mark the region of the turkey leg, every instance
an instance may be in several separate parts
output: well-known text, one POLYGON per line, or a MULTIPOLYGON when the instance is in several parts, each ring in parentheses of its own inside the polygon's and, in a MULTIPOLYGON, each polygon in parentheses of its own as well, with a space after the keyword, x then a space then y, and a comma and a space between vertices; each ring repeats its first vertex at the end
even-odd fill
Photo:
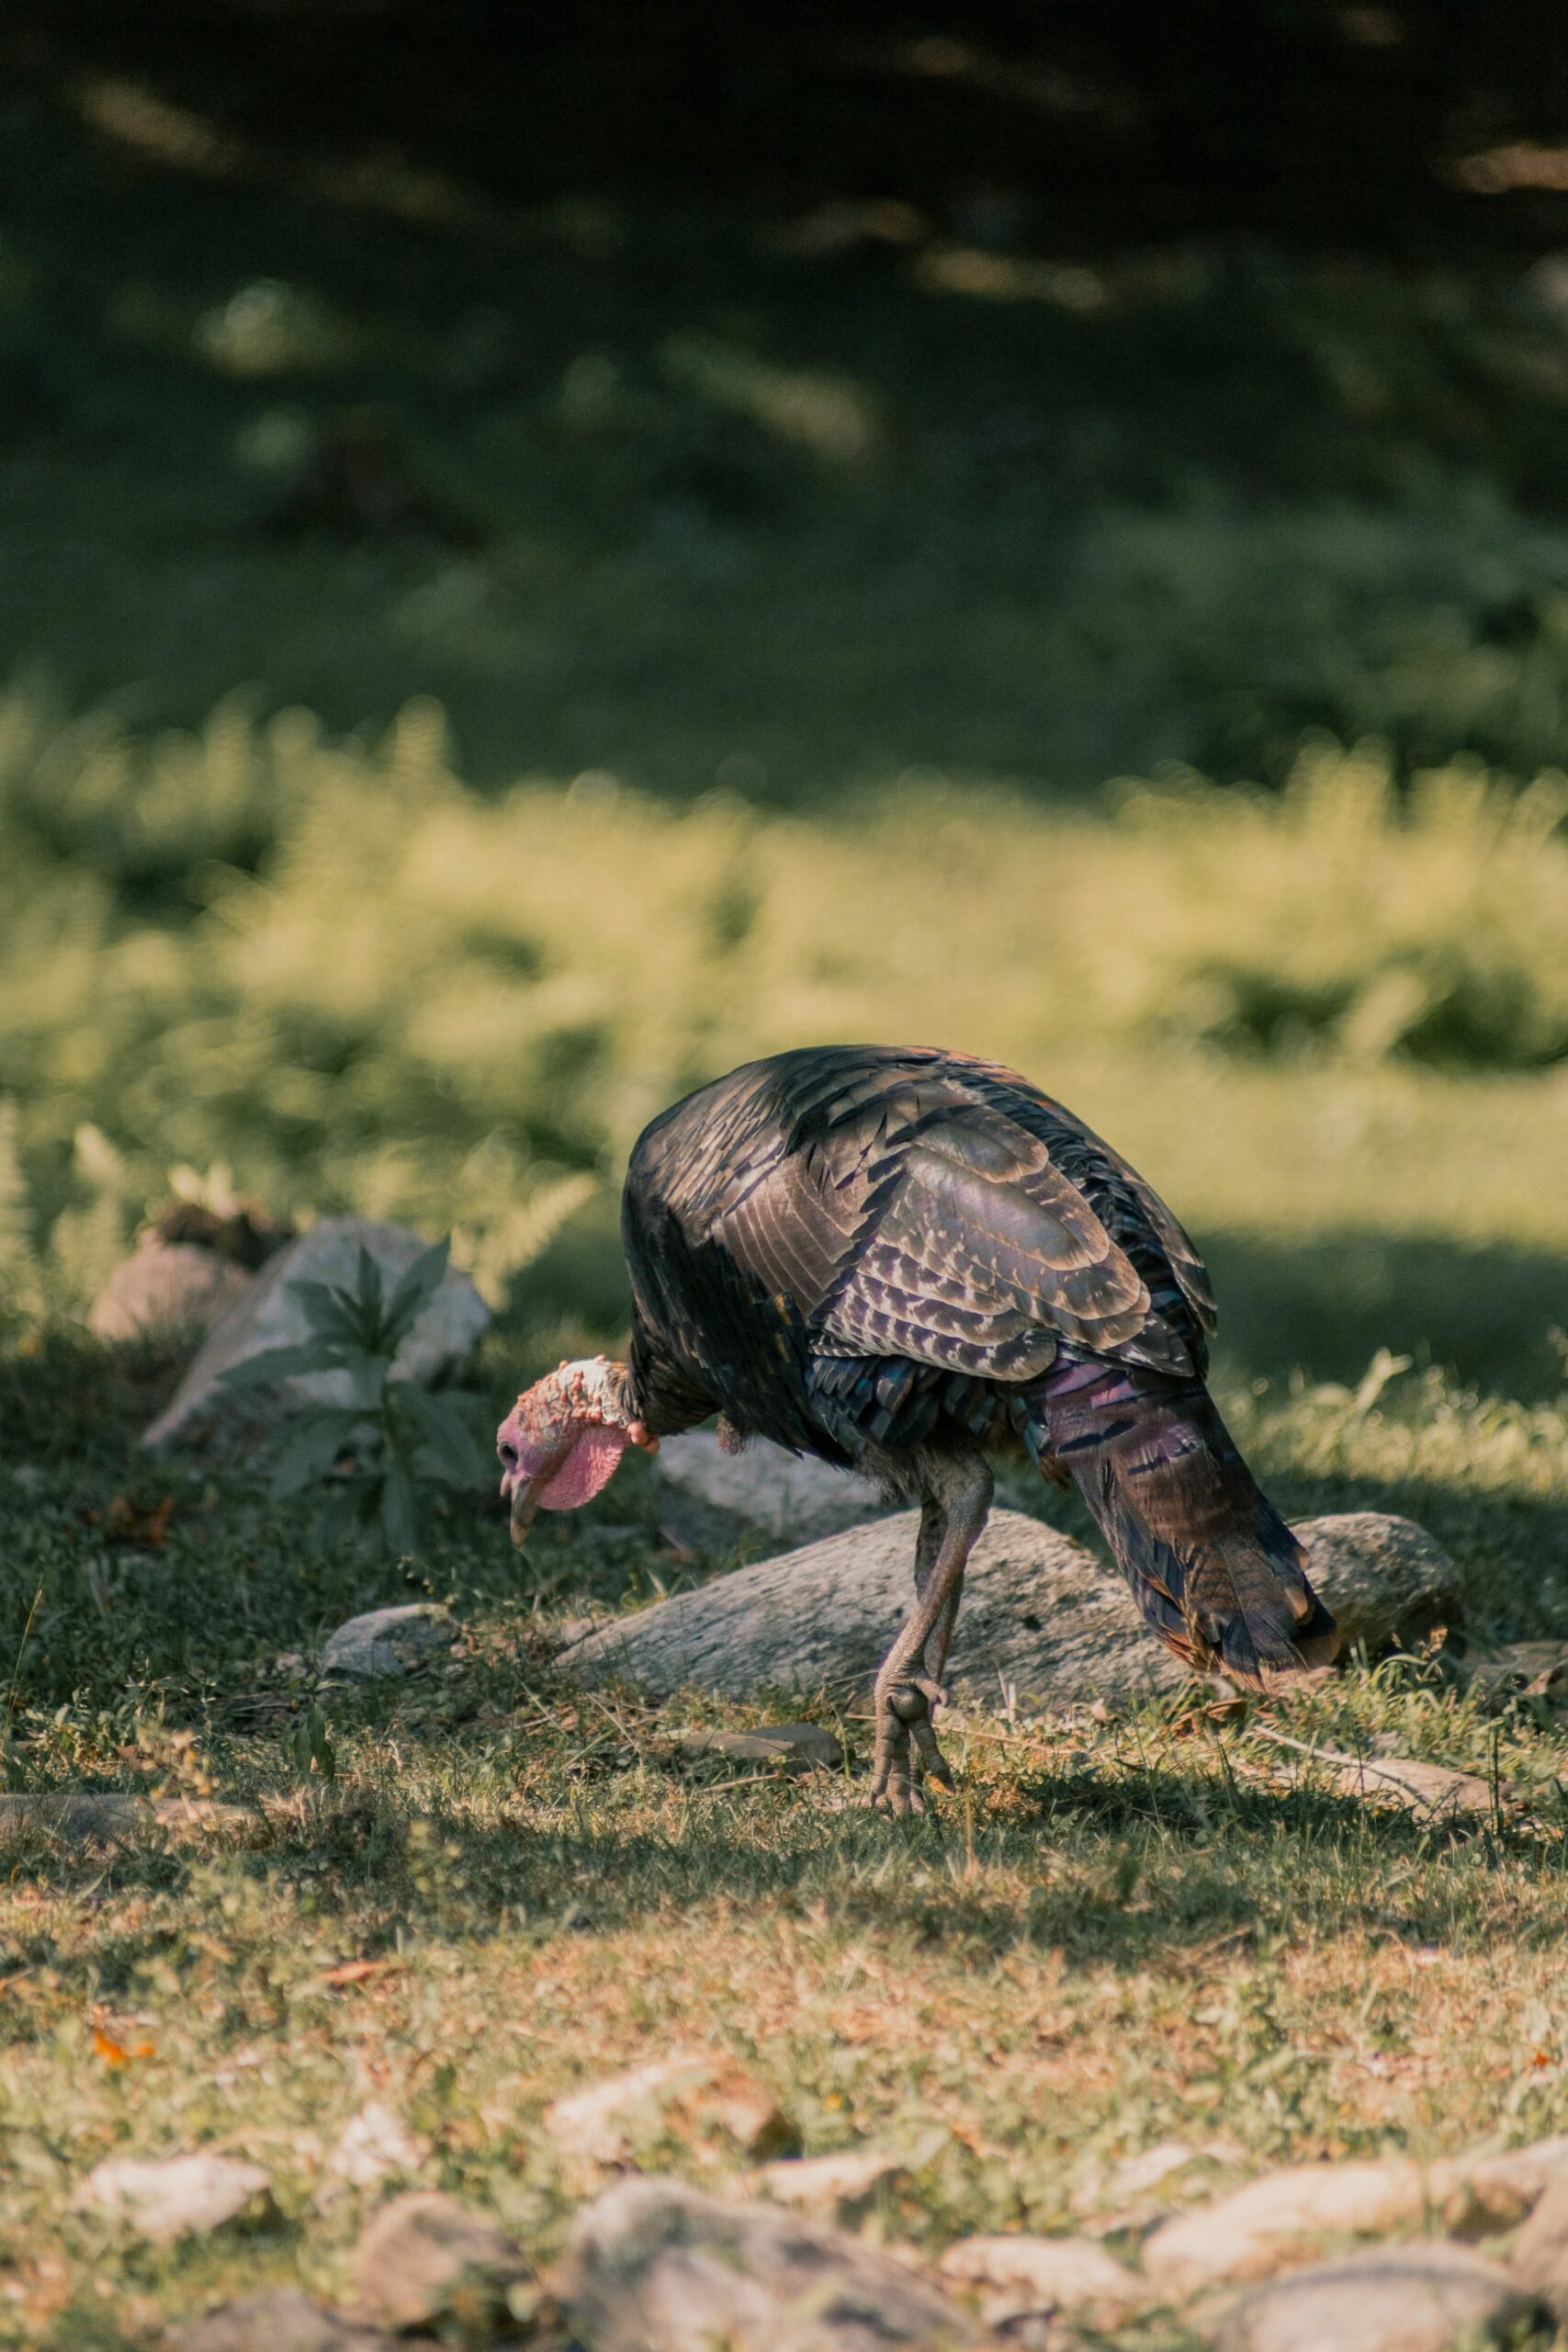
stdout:
POLYGON ((931 1714, 944 1696, 940 1684, 958 1610, 968 1556, 986 1523, 993 1491, 992 1474, 982 1460, 956 1464, 942 1487, 924 1498, 916 1553, 916 1604, 878 1672, 874 1692, 875 1746, 868 1804, 900 1815, 925 1810, 920 1781, 926 1776, 952 1787, 952 1775, 932 1730, 931 1714))

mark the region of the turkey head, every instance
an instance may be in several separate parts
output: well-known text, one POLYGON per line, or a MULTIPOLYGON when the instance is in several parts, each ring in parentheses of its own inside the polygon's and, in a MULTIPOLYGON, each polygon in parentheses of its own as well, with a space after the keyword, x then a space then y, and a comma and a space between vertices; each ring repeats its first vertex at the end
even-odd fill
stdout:
POLYGON ((655 1453, 659 1442, 628 1410, 626 1366, 600 1357, 565 1362, 522 1394, 498 1431, 498 1453, 503 1467, 501 1493, 510 1505, 512 1540, 521 1547, 537 1510, 565 1510, 584 1505, 608 1483, 628 1444, 655 1453))

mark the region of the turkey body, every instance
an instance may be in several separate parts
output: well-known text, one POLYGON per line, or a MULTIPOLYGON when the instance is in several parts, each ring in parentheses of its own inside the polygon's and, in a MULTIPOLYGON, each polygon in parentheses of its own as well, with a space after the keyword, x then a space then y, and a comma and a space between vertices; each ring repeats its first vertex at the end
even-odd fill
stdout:
POLYGON ((632 1406, 653 1434, 676 1433, 718 1411, 731 1430, 873 1472, 892 1494, 922 1503, 915 1614, 879 1679, 879 1747, 910 1724, 919 1754, 881 1762, 896 1799, 918 1794, 919 1768, 942 1770, 929 1729, 966 1557, 990 1502, 989 1452, 1022 1443, 1047 1476, 1077 1482, 1153 1628, 1197 1668, 1218 1666, 1253 1684, 1329 1655, 1333 1624, 1307 1584, 1299 1546, 1247 1472, 1203 1385, 1214 1304, 1199 1254, 1153 1189, 1065 1108, 1003 1067, 934 1049, 824 1046, 751 1063, 691 1095, 649 1125, 633 1150, 623 1199, 623 1231, 635 1302, 629 1374, 632 1406))

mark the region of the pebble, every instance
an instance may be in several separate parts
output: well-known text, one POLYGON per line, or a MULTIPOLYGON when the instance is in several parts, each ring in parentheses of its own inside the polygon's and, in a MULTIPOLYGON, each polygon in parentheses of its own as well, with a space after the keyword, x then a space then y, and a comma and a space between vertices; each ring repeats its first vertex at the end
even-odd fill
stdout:
POLYGON ((638 2154, 661 2140, 717 2132, 746 2156, 760 2160, 787 2154, 797 2144, 794 2128, 769 2091, 731 2060, 702 2052, 677 2052, 554 2101, 542 2118, 545 2131, 571 2165, 589 2175, 636 2164, 638 2154))
POLYGON ((906 2179, 908 2170, 900 2158, 877 2150, 849 2150, 811 2158, 780 2161, 763 2166, 756 2177, 758 2186, 773 2200, 850 2227, 863 2221, 874 2206, 883 2187, 906 2179))
POLYGON ((367 2188, 391 2175, 415 2175, 431 2155, 430 2143, 412 2133, 397 2115, 379 2102, 370 2101, 348 2122, 327 2161, 327 2188, 316 2200, 319 2204, 336 2188, 367 2188))
POLYGON ((682 1755, 693 1758, 713 1754, 736 1762, 782 1762, 789 1770, 840 1769, 844 1753, 839 1739, 824 1727, 809 1723, 793 1723, 742 1732, 696 1730, 682 1735, 678 1745, 682 1755))
POLYGON ((1182 2213, 1158 2227, 1144 2246, 1145 2271, 1162 2295, 1180 2303, 1217 2282, 1258 2278, 1296 2257, 1317 2237, 1371 2235, 1420 2224, 1428 2208, 1428 2181, 1419 2166, 1404 2159, 1384 2163, 1316 2164, 1286 2168, 1259 2177, 1217 2201, 1182 2213))
POLYGON ((529 2268, 519 2250, 494 2223, 441 2192, 415 2190, 400 2195, 378 2211, 363 2232, 354 2255, 353 2272, 357 2302, 371 2320, 399 2332, 449 2321, 469 2335, 505 2323, 512 2317, 509 2297, 515 2289, 528 2294, 529 2268))
POLYGON ((195 2152, 162 2159, 112 2158, 102 2161, 82 2181, 72 2202, 79 2210, 97 2210, 152 2243, 168 2243, 188 2233, 208 2233, 239 2217, 261 2219, 271 2203, 268 2176, 255 2165, 215 2154, 195 2152))
POLYGON ((404 1674, 452 1643, 457 1631, 448 1612, 437 1603, 415 1602, 365 1612, 344 1623, 329 1636, 321 1658, 322 1672, 360 1679, 404 1674))
POLYGON ((621 2182, 578 2215, 554 2283, 556 2295, 578 2337, 596 2352, 959 2352, 978 2343, 977 2331, 942 2290, 885 2253, 819 2222, 762 2203, 722 2203, 666 2177, 621 2182))
POLYGON ((1460 2344, 1495 2343, 1532 2316, 1533 2300, 1504 2268, 1463 2248, 1439 2241, 1418 2241, 1357 2254, 1313 2267, 1247 2294, 1225 2314, 1213 2335, 1216 2352, 1450 2352, 1460 2344))
POLYGON ((1142 2279, 1093 2240, 1004 2234, 971 2237, 951 2245, 938 2265, 942 2277, 961 2286, 993 2290, 985 2305, 986 2323, 994 2327, 1025 2316, 1060 2312, 1079 2314, 1097 2328, 1115 2328, 1150 2300, 1142 2279))

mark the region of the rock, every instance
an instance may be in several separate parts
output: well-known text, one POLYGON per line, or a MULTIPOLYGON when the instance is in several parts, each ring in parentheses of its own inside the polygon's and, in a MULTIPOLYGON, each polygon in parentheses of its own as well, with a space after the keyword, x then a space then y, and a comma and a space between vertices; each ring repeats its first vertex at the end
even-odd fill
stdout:
POLYGON ((1288 1736, 1269 1724, 1254 1723, 1252 1736, 1307 1758, 1343 1795, 1388 1803, 1428 1819, 1450 1818, 1459 1814, 1489 1815, 1495 1810, 1501 1795, 1486 1779, 1456 1769, 1389 1755, 1356 1755, 1288 1736))
MULTIPOLYGON (((619 1620, 561 1651, 561 1662, 587 1679, 622 1678, 664 1693, 687 1684, 738 1698, 764 1684, 859 1689, 870 1679, 911 1605, 916 1512, 906 1512, 740 1569, 619 1620)), ((1040 1521, 1004 1509, 994 1512, 973 1555, 946 1680, 956 1697, 993 1703, 1007 1687, 1021 1702, 1065 1703, 1092 1694, 1125 1700, 1181 1686, 1186 1670, 1147 1631, 1120 1578, 1085 1548, 1040 1521)), ((1414 1523, 1373 1512, 1303 1521, 1300 1531, 1329 1608, 1345 1608, 1355 1637, 1374 1649, 1401 1634, 1425 1592, 1434 1609, 1451 1601, 1451 1563, 1414 1523), (1381 1606, 1374 1587, 1385 1572, 1390 1585, 1381 1606)))
POLYGON ((1438 1624, 1457 1624, 1463 1615, 1458 1568, 1440 1544, 1421 1525, 1403 1516, 1370 1510, 1318 1516, 1294 1523, 1293 1531, 1307 1552, 1311 1580, 1337 1619, 1347 1656, 1359 1645, 1371 1657, 1391 1646, 1412 1648, 1438 1624))
POLYGON ((1568 2135, 1553 2135, 1513 2150, 1482 2155, 1469 2153, 1432 2166, 1432 2178, 1446 2226, 1457 2235, 1479 2237, 1513 2228, 1529 2213, 1546 2190, 1568 2171, 1568 2135))
POLYGON ((807 1456, 796 1456, 766 1440, 751 1439, 739 1454, 727 1452, 715 1430, 700 1430, 662 1441, 658 1459, 659 1476, 667 1492, 663 1516, 674 1534, 684 1542, 717 1548, 758 1533, 772 1543, 805 1543, 844 1531, 883 1515, 886 1508, 875 1483, 807 1456))
POLYGON ((170 2352, 407 2352, 395 2338, 362 2326, 317 2305, 297 2289, 268 2290, 219 2308, 175 2333, 169 2339, 170 2352))
POLYGON ((446 2320, 472 2333, 508 2316, 511 2290, 527 2287, 528 2267, 518 2249, 495 2224, 438 2191, 409 2191, 379 2209, 363 2232, 354 2255, 353 2272, 357 2302, 373 2321, 400 2332, 446 2320))
POLYGON ((1568 2169, 1550 2179, 1515 2243, 1512 2255, 1512 2273, 1521 2287, 1541 2298, 1559 2319, 1568 2320, 1568 2169))
POLYGON ((1150 2300, 1141 2278, 1091 2239, 993 2235, 972 2237, 951 2245, 938 2266, 943 2278, 962 2286, 991 2290, 985 2305, 986 2323, 994 2327, 1021 2317, 1059 2312, 1080 2314, 1095 2328, 1113 2329, 1150 2300))
POLYGON ((723 2203, 668 2178, 626 2181, 609 2190, 578 2216, 555 2282, 556 2293, 578 2335, 598 2352, 957 2352, 977 2343, 977 2330, 942 2291, 894 2258, 826 2225, 768 2205, 723 2203))
POLYGON ((758 2187, 773 2200, 847 2227, 856 2225, 870 2213, 883 2187, 907 2177, 906 2166, 898 2157, 876 2150, 850 2150, 812 2158, 785 2160, 763 2166, 756 2177, 758 2187))
MULTIPOLYGON (((346 1374, 337 1372, 299 1374, 276 1388, 233 1390, 220 1376, 234 1365, 278 1346, 299 1344, 312 1336, 302 1307, 287 1285, 302 1280, 354 1288, 359 1248, 367 1249, 392 1283, 406 1272, 427 1245, 404 1227, 341 1216, 325 1218, 272 1256, 208 1338, 166 1408, 143 1433, 142 1444, 156 1448, 178 1437, 188 1442, 226 1430, 254 1430, 259 1419, 275 1417, 307 1400, 344 1406, 354 1401, 346 1374)), ((395 1360, 398 1376, 428 1382, 446 1367, 467 1357, 490 1320, 490 1311, 468 1278, 451 1267, 395 1360)))
POLYGON ((412 2133, 397 2115, 378 2101, 370 2101, 350 2120, 327 2161, 328 2182, 332 2188, 367 2188, 392 2174, 410 2175, 416 2173, 431 2155, 430 2143, 412 2133))
POLYGON ((323 1672, 355 1679, 401 1675, 453 1642, 457 1629, 447 1611, 437 1603, 418 1602, 387 1607, 357 1615, 335 1628, 323 1647, 321 1662, 323 1672))
POLYGON ((238 2217, 261 2218, 270 2204, 270 2185, 266 2174, 254 2165, 208 2152, 196 2152, 163 2159, 109 2158, 98 2164, 81 2183, 72 2202, 79 2210, 96 2210, 131 2228, 139 2236, 154 2243, 167 2243, 187 2233, 209 2232, 238 2217))
POLYGON ((107 1839, 143 1834, 157 1826, 172 1832, 250 1827, 255 1818, 246 1807, 182 1797, 151 1800, 133 1793, 85 1791, 0 1794, 0 1835, 38 1828, 73 1839, 107 1839))
POLYGON ((670 2137, 718 2135, 756 2160, 788 2153, 796 2143, 794 2129, 767 2089, 728 2059, 704 2052, 682 2052, 641 2066, 553 2102, 542 2118, 545 2131, 580 2178, 636 2163, 639 2154, 670 2137))
POLYGON ((1463 2248, 1438 2241, 1416 2241, 1316 2265, 1247 2294, 1226 2313, 1214 2335, 1216 2352, 1450 2352, 1455 2346, 1499 2342, 1534 2316, 1534 2300, 1500 2267, 1463 2248))
POLYGON ((812 1723, 769 1725, 750 1732, 692 1731, 680 1736, 680 1753, 693 1758, 714 1754, 734 1762, 781 1763, 788 1770, 839 1769, 844 1761, 842 1746, 832 1733, 812 1723))
POLYGON ((100 1340, 110 1342, 186 1338, 204 1340, 250 1292, 255 1276, 229 1258, 190 1243, 168 1243, 148 1235, 131 1256, 114 1269, 88 1313, 89 1329, 100 1340))
POLYGON ((1145 2274, 1163 2297, 1182 2302, 1219 2281, 1256 2279, 1309 2253, 1314 2241, 1328 2236, 1380 2235, 1423 2222, 1431 2194, 1427 2177, 1413 2161, 1394 2160, 1384 2163, 1313 2164, 1289 2167, 1259 2177, 1217 2201, 1183 2212, 1156 2229, 1142 2249, 1145 2274))

